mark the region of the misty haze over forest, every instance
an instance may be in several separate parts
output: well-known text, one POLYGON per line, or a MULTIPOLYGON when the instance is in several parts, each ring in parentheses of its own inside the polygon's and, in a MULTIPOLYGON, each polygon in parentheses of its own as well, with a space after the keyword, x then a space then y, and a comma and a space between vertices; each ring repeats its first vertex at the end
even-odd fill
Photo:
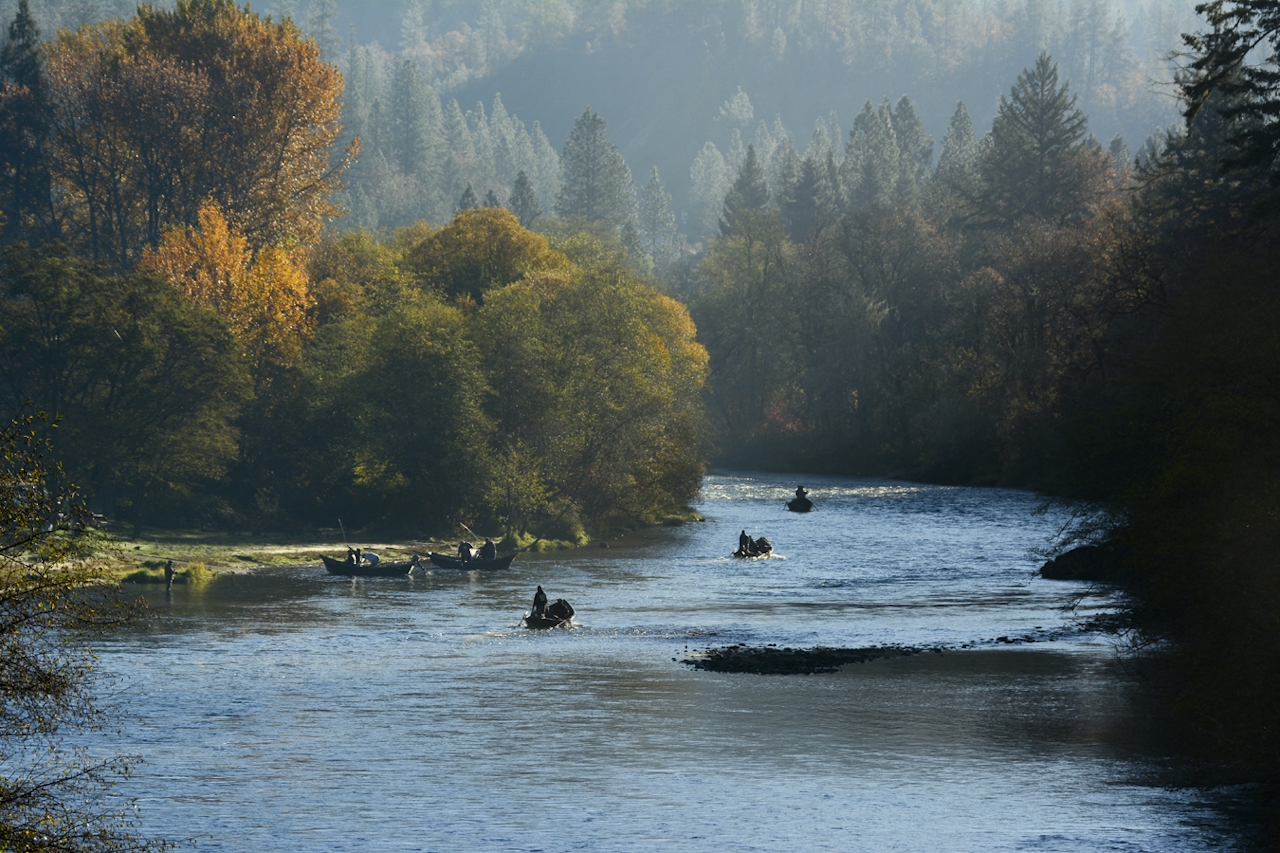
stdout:
MULTIPOLYGON (((558 156, 577 116, 588 106, 601 114, 638 187, 656 166, 689 243, 699 243, 714 226, 720 203, 741 162, 746 143, 761 151, 785 132, 802 157, 814 142, 829 144, 840 160, 854 118, 866 105, 908 97, 934 144, 934 157, 958 102, 964 102, 979 137, 988 129, 1002 95, 1043 50, 1053 58, 1089 120, 1089 131, 1106 148, 1118 134, 1135 155, 1151 134, 1180 122, 1172 80, 1182 33, 1197 28, 1193 0, 1082 0, 1001 2, 938 0, 903 2, 689 2, 685 3, 497 2, 314 0, 268 0, 253 7, 259 14, 293 17, 347 78, 343 123, 366 142, 363 156, 349 176, 352 214, 342 226, 386 227, 410 224, 416 218, 447 222, 467 182, 481 199, 490 188, 505 204, 518 166, 477 167, 468 174, 442 176, 448 191, 430 203, 391 205, 387 177, 373 162, 371 122, 404 123, 426 110, 446 119, 449 102, 456 100, 474 138, 503 110, 533 136, 528 171, 544 211, 552 209, 558 156), (425 92, 404 85, 406 60, 425 92), (724 159, 708 169, 709 145, 724 159), (374 211, 360 193, 380 198, 374 211), (424 97, 440 102, 425 109, 424 97)), ((134 11, 131 0, 36 1, 30 5, 43 33, 134 11)), ((0 15, 10 20, 16 0, 3 0, 0 15)))

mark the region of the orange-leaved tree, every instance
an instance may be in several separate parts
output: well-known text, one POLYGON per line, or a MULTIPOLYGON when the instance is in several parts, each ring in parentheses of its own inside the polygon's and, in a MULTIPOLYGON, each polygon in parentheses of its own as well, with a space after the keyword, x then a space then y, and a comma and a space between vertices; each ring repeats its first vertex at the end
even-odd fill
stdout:
POLYGON ((313 325, 309 311, 314 306, 300 250, 269 246, 253 252, 245 235, 229 223, 216 203, 209 201, 198 211, 198 228, 172 228, 165 233, 158 248, 145 251, 140 265, 161 272, 195 304, 213 309, 227 320, 249 363, 260 376, 264 364, 290 365, 296 362, 313 325))
POLYGON ((129 22, 112 21, 59 34, 49 48, 47 65, 52 121, 52 166, 71 236, 98 257, 124 267, 136 261, 146 246, 156 247, 168 227, 197 224, 201 204, 212 198, 253 248, 314 241, 325 223, 340 212, 330 197, 359 146, 356 142, 331 164, 331 152, 338 135, 342 79, 337 69, 321 61, 318 47, 289 21, 274 23, 229 0, 180 0, 171 11, 143 4, 129 22))

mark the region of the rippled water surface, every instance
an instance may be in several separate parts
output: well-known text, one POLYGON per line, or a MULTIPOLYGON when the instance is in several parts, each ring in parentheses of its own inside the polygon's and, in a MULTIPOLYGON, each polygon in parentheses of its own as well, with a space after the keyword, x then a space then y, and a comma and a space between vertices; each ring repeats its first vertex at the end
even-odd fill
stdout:
POLYGON ((505 573, 437 571, 410 579, 343 580, 316 568, 263 571, 152 599, 167 614, 159 625, 103 648, 103 668, 124 681, 120 701, 131 712, 120 748, 147 760, 124 792, 138 798, 145 831, 220 851, 648 851, 1199 851, 1233 849, 1233 839, 1201 796, 1143 784, 1159 757, 1148 754, 1125 700, 1131 685, 1106 641, 1074 629, 1063 607, 1082 586, 1038 579, 1036 554, 1066 519, 1027 493, 813 477, 805 481, 819 510, 802 516, 783 509, 797 483, 771 475, 725 474, 707 477, 699 504, 705 523, 626 536, 604 548, 519 557, 505 573), (689 652, 729 643, 857 646, 895 642, 945 651, 845 667, 835 674, 803 676, 724 675, 695 671, 681 662, 689 652), (518 627, 536 584, 576 605, 579 628, 533 633, 518 627), (770 538, 781 558, 746 562, 728 559, 741 529, 770 538))

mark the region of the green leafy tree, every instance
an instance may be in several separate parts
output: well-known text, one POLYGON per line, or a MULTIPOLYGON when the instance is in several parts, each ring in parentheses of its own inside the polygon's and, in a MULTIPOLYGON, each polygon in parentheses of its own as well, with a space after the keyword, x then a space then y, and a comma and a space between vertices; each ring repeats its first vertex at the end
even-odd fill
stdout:
POLYGON ((555 213, 562 218, 579 220, 605 236, 619 236, 624 225, 635 219, 635 190, 630 171, 616 146, 607 139, 607 124, 598 113, 588 108, 575 122, 562 153, 563 183, 556 197, 555 213))
POLYGON ((62 417, 62 453, 70 470, 100 500, 140 524, 169 500, 189 494, 195 484, 221 475, 237 452, 237 433, 232 423, 249 391, 248 379, 228 324, 211 311, 190 305, 175 288, 153 273, 137 273, 116 277, 101 276, 85 263, 54 253, 37 253, 17 246, 4 255, 0 288, 0 396, 15 408, 27 401, 62 417))
POLYGON ((131 760, 103 757, 71 742, 101 729, 109 716, 95 695, 94 660, 90 642, 126 622, 136 613, 116 596, 117 583, 81 558, 91 518, 74 487, 52 460, 50 443, 43 437, 49 424, 30 414, 22 414, 0 429, 0 648, 0 701, 4 710, 0 732, 0 849, 30 853, 65 851, 108 853, 160 849, 163 845, 135 838, 131 811, 106 805, 111 787, 129 774, 131 760))

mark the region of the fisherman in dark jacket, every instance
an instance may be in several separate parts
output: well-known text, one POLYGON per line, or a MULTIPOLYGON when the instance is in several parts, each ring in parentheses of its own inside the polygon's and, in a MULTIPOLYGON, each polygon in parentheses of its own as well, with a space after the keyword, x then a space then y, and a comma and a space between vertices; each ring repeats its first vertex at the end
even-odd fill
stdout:
POLYGON ((495 559, 497 555, 496 546, 489 537, 486 537, 484 544, 479 548, 479 557, 483 560, 491 560, 495 559))
POLYGON ((532 615, 538 617, 544 616, 548 598, 540 584, 537 588, 533 601, 532 615))

